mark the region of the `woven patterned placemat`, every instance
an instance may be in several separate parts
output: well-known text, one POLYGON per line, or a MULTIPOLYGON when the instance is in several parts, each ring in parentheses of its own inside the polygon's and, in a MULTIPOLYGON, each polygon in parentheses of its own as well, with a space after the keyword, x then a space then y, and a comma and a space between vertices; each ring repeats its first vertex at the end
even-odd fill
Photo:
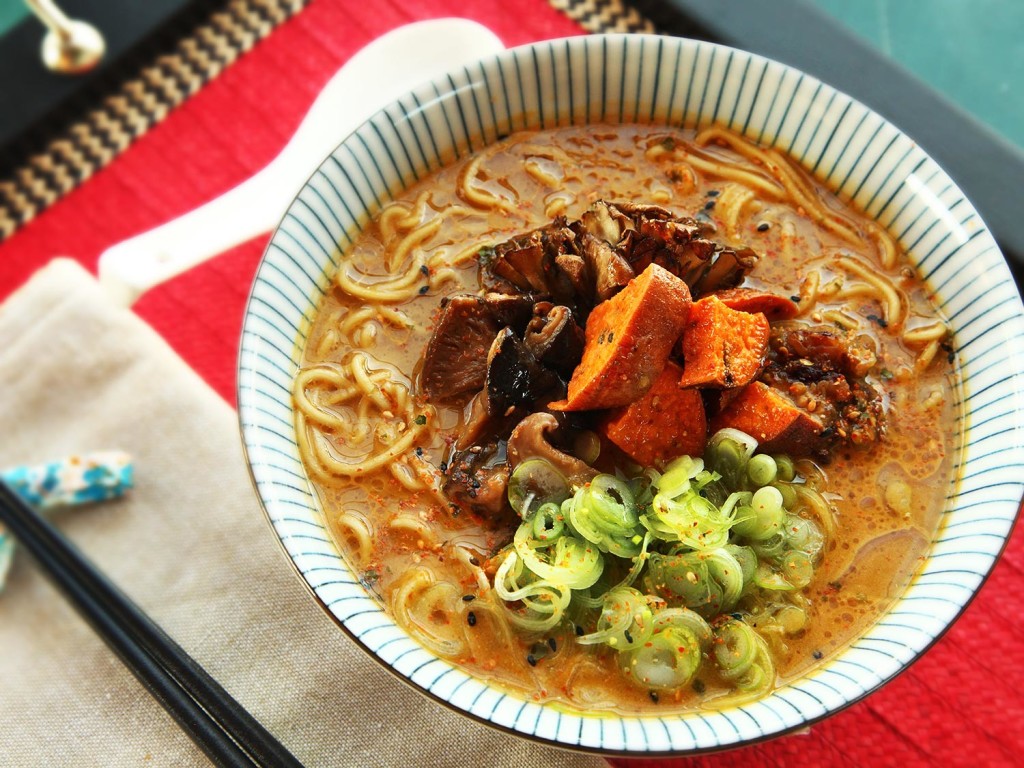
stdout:
POLYGON ((586 30, 593 33, 608 32, 639 33, 653 33, 656 27, 635 9, 619 0, 549 0, 551 5, 578 23, 586 30))
MULTIPOLYGON (((6 178, 0 178, 0 243, 49 206, 89 178, 249 49, 279 24, 303 8, 312 0, 230 0, 222 10, 216 11, 173 45, 173 49, 159 54, 94 107, 71 123, 67 130, 18 165, 6 178)), ((654 25, 621 0, 549 0, 550 4, 589 32, 654 32, 654 25)))

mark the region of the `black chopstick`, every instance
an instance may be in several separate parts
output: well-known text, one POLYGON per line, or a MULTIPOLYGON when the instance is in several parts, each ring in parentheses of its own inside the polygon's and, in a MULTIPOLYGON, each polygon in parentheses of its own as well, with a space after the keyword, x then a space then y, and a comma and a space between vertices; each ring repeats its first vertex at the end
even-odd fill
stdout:
POLYGON ((216 765, 234 768, 265 766, 269 768, 301 768, 301 764, 176 643, 7 485, 0 480, 0 520, 32 555, 50 579, 137 678, 216 765))

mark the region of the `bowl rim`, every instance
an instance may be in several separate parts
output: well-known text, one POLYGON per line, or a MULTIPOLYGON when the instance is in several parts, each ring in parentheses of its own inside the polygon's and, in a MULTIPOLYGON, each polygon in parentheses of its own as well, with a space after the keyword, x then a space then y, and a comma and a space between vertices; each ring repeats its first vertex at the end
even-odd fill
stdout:
MULTIPOLYGON (((260 275, 265 271, 271 249, 283 226, 302 194, 325 165, 363 129, 390 108, 386 107, 340 141, 337 148, 312 173, 301 191, 296 195, 265 249, 247 300, 243 336, 239 349, 239 366, 237 388, 239 422, 246 465, 262 510, 278 542, 303 585, 329 617, 374 660, 414 690, 454 711, 492 728, 542 744, 596 754, 632 757, 644 756, 648 757, 694 755, 720 751, 767 741, 808 727, 851 706, 890 682, 905 671, 944 636, 974 600, 1005 550, 1024 508, 1024 491, 1016 505, 1016 511, 1006 531, 1001 537, 1001 544, 977 583, 965 598, 959 601, 957 608, 934 634, 928 642, 913 652, 908 659, 900 660, 894 672, 869 683, 857 694, 838 703, 822 704, 822 713, 808 717, 801 713, 799 722, 762 732, 752 738, 745 738, 738 733, 735 740, 707 745, 696 745, 682 749, 671 746, 665 749, 638 749, 630 746, 623 730, 623 747, 592 746, 543 736, 501 723, 472 711, 419 684, 372 648, 336 613, 306 577, 295 558, 286 545, 284 536, 278 528, 261 488, 256 472, 247 430, 257 428, 247 423, 248 410, 244 405, 245 380, 243 365, 246 335, 260 275)), ((624 56, 627 49, 641 47, 644 41, 659 41, 682 48, 693 47, 695 51, 713 50, 749 57, 749 61, 763 62, 766 69, 770 66, 780 68, 781 72, 799 74, 801 79, 842 98, 864 110, 901 137, 906 137, 900 130, 855 99, 792 67, 756 54, 711 43, 656 35, 618 34, 613 33, 546 40, 506 50, 485 58, 481 63, 505 60, 546 49, 551 50, 556 46, 565 46, 567 50, 619 42, 623 44, 624 56)), ((446 85, 443 76, 422 85, 407 95, 424 93, 428 86, 433 87, 437 99, 454 98, 456 93, 455 85, 450 76, 446 85)), ((948 180, 951 187, 965 203, 967 210, 977 218, 983 239, 991 236, 980 217, 956 186, 932 158, 922 151, 922 155, 934 165, 943 180, 948 180)), ((685 713, 668 716, 647 713, 639 714, 597 713, 599 719, 631 719, 640 720, 670 717, 681 720, 689 715, 685 713)), ((825 663, 806 674, 801 675, 792 682, 806 680, 848 652, 850 647, 846 646, 830 656, 825 663)), ((919 567, 915 582, 934 554, 934 549, 947 522, 942 521, 933 537, 924 566, 919 567)), ((960 396, 963 417, 967 417, 973 412, 966 404, 967 399, 966 375, 960 396)), ((1018 322, 1024 319, 1018 293, 1015 310, 1011 317, 1018 322)), ((878 620, 888 616, 906 594, 905 590, 886 610, 878 620)), ((570 710, 568 716, 584 719, 594 715, 570 710)), ((962 476, 971 462, 964 462, 955 481, 958 487, 962 476)), ((962 426, 961 442, 965 444, 971 426, 962 426)), ((1024 406, 1019 405, 1012 411, 1019 419, 1024 416, 1024 406)), ((1004 279, 1013 285, 1008 268, 1003 260, 1004 279)), ((943 516, 955 510, 955 505, 948 503, 943 516)), ((966 445, 957 448, 960 456, 966 456, 966 445)), ((877 621, 866 629, 859 639, 877 626, 877 621)), ((466 155, 466 148, 457 150, 456 158, 466 155)), ((339 556, 344 568, 352 573, 343 557, 339 556)), ((322 516, 322 511, 316 502, 314 513, 322 516)), ((311 296, 310 303, 315 306, 319 299, 311 296)), ((493 685, 480 681, 489 691, 493 685)), ((433 173, 437 167, 430 167, 424 172, 433 173)), ((452 163, 454 158, 448 157, 444 164, 452 163)), ((405 96, 390 105, 400 104, 405 96)), ((852 200, 843 197, 848 204, 854 204, 852 200)), ((687 122, 682 127, 692 127, 692 123, 687 122)), ((407 179, 408 184, 415 183, 415 179, 407 179)), ((727 712, 741 707, 728 707, 727 712)), ((966 364, 961 371, 966 374, 966 364)), ((434 655, 423 648, 424 653, 434 655)), ((464 71, 469 75, 469 66, 464 71)), ((480 148, 470 146, 473 151, 480 148)), ((484 140, 483 145, 492 143, 484 140)), ((800 158, 794 158, 803 165, 800 158)))

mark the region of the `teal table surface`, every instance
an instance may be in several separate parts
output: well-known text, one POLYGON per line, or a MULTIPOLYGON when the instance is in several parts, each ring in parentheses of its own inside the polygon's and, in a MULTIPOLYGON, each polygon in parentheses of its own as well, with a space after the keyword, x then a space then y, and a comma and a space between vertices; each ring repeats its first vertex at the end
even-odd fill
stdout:
POLYGON ((2 35, 28 15, 29 13, 26 5, 19 0, 0 0, 0 35, 2 35))
POLYGON ((813 0, 816 5, 880 51, 896 61, 969 113, 1018 146, 1024 148, 1024 3, 1019 0, 813 0))

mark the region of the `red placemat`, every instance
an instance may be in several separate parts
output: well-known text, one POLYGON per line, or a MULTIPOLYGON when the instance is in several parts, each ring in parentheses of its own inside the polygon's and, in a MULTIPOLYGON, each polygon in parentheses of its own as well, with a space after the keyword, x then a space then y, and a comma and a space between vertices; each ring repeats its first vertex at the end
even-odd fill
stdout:
MULTIPOLYGON (((315 0, 84 184, 42 213, 0 246, 0 300, 55 255, 71 255, 94 271, 99 253, 112 244, 175 217, 226 190, 261 168, 284 144, 319 89, 340 64, 369 40, 396 26, 419 19, 458 15, 489 25, 508 46, 584 31, 545 0, 494 0, 469 7, 451 0, 387 0, 359 5, 338 0, 315 0)), ((1024 734, 1017 725, 1024 712, 1024 634, 1021 577, 1024 566, 1024 535, 1018 530, 982 593, 952 630, 915 666, 881 691, 801 735, 791 735, 731 752, 688 759, 613 760, 617 766, 776 766, 796 762, 807 765, 993 766, 1018 764, 1024 751, 1024 734)), ((135 308, 227 401, 234 403, 235 359, 246 294, 267 238, 261 236, 149 293, 135 308)))

